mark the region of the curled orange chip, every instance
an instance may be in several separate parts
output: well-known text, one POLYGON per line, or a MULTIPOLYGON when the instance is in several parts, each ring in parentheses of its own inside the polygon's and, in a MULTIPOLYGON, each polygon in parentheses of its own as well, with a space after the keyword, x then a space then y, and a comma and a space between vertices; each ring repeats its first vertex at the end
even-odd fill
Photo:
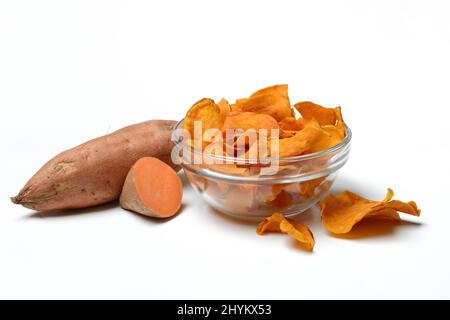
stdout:
POLYGON ((276 208, 283 209, 287 208, 292 205, 293 201, 293 199, 292 195, 288 192, 284 190, 282 190, 277 193, 275 191, 273 200, 270 200, 266 202, 267 205, 276 208))
POLYGON ((269 232, 280 232, 285 233, 300 242, 305 249, 312 251, 315 244, 314 238, 311 232, 307 226, 292 219, 285 218, 282 213, 274 213, 273 215, 267 218, 259 224, 256 231, 258 235, 262 235, 269 232))
POLYGON ((341 129, 336 126, 326 125, 327 126, 322 126, 322 129, 328 133, 328 139, 327 145, 328 143, 328 148, 332 147, 340 143, 344 137, 345 136, 345 132, 341 131, 341 129))
POLYGON ((318 121, 321 126, 326 125, 335 125, 337 120, 335 110, 332 108, 326 108, 312 102, 307 101, 305 102, 301 102, 294 105, 294 106, 299 112, 303 118, 308 120, 315 119, 318 121))
POLYGON ((257 91, 253 93, 250 97, 255 97, 263 95, 271 95, 283 97, 289 99, 288 92, 288 85, 286 84, 283 84, 279 85, 275 85, 264 88, 257 91))
POLYGON ((303 224, 291 219, 286 219, 281 222, 280 227, 281 232, 286 233, 298 241, 303 244, 306 250, 312 251, 315 245, 315 241, 312 233, 308 227, 304 224, 303 224))
POLYGON ((279 156, 282 157, 297 156, 305 153, 312 149, 316 149, 319 147, 317 146, 322 140, 327 138, 328 134, 320 127, 316 121, 310 121, 306 124, 305 128, 299 131, 293 136, 289 138, 279 139, 279 156))
MULTIPOLYGON (((268 157, 269 153, 268 147, 269 147, 267 143, 264 143, 264 140, 259 140, 259 138, 257 142, 256 140, 253 144, 249 145, 247 152, 246 150, 245 158, 251 160, 261 160, 267 157, 268 157)), ((239 146, 239 141, 237 141, 237 146, 239 146)))
POLYGON ((274 213, 259 224, 256 231, 258 235, 262 235, 266 233, 275 232, 281 232, 280 226, 281 222, 285 219, 284 215, 280 213, 274 213))
POLYGON ((321 211, 322 221, 325 227, 331 232, 337 234, 344 234, 350 232, 353 226, 365 218, 375 218, 397 220, 401 219, 398 212, 402 212, 416 216, 420 216, 420 211, 414 201, 404 202, 396 200, 391 200, 393 196, 393 191, 389 188, 385 199, 381 201, 372 201, 353 193, 349 191, 345 191, 337 196, 329 195, 326 199, 321 202, 321 211))
POLYGON ((264 203, 275 200, 278 195, 283 191, 283 185, 281 184, 267 185, 262 185, 264 184, 257 186, 255 194, 256 201, 257 200, 264 203))
POLYGON ((327 176, 315 179, 303 182, 300 183, 299 193, 304 197, 306 198, 310 198, 314 196, 316 188, 321 185, 321 183, 327 178, 325 177, 327 176))
MULTIPOLYGON (((312 143, 311 143, 310 147, 307 151, 307 153, 312 153, 321 151, 326 150, 337 145, 338 144, 342 141, 341 135, 338 129, 334 126, 323 126, 322 128, 321 126, 322 134, 319 139, 318 139, 312 143)), ((316 120, 312 120, 310 121, 314 121, 316 120)))
POLYGON ((223 98, 217 104, 219 111, 223 119, 227 116, 230 111, 231 113, 231 107, 227 100, 223 98))
POLYGON ((203 134, 209 129, 221 129, 224 119, 221 113, 219 106, 215 104, 214 100, 208 98, 204 98, 195 103, 190 109, 187 113, 183 125, 184 129, 188 130, 191 135, 191 139, 195 139, 194 129, 194 125, 196 121, 201 122, 202 126, 202 140, 203 138, 203 134))
POLYGON ((339 128, 335 126, 331 125, 320 126, 316 119, 307 120, 303 119, 304 121, 304 129, 309 127, 313 127, 316 134, 314 138, 309 140, 302 138, 301 132, 304 130, 296 131, 299 135, 298 139, 303 139, 305 148, 302 153, 313 153, 329 149, 337 145, 342 141, 343 137, 339 128))
POLYGON ((336 113, 337 122, 336 127, 338 131, 339 136, 342 140, 345 136, 345 125, 342 114, 341 107, 338 107, 334 109, 335 115, 336 113))
POLYGON ((248 168, 243 167, 239 167, 238 168, 236 164, 226 164, 228 163, 221 164, 217 164, 213 163, 208 166, 209 169, 213 171, 217 171, 217 172, 235 175, 239 175, 243 176, 248 172, 248 168))
POLYGON ((285 118, 291 116, 290 104, 288 99, 281 97, 270 95, 263 95, 254 97, 237 101, 235 105, 231 109, 236 110, 260 113, 267 114, 279 121, 285 118))
POLYGON ((296 134, 297 132, 298 131, 288 130, 284 130, 280 129, 279 136, 280 139, 289 138, 290 138, 296 134))
POLYGON ((251 129, 255 130, 257 132, 261 129, 265 129, 269 131, 270 136, 270 130, 279 128, 278 122, 274 118, 269 115, 265 114, 260 114, 252 112, 231 112, 226 116, 222 129, 223 132, 227 129, 240 129, 244 131, 251 129))
POLYGON ((279 124, 280 129, 287 131, 298 131, 304 128, 305 124, 305 119, 301 118, 300 119, 296 119, 293 117, 287 117, 280 121, 279 124))
POLYGON ((288 85, 276 85, 259 90, 251 95, 249 98, 242 99, 238 99, 235 104, 230 107, 234 111, 253 112, 267 114, 279 121, 287 117, 291 117, 292 114, 288 94, 288 85))
MULTIPOLYGON (((212 163, 214 162, 212 158, 212 157, 217 156, 221 157, 226 156, 226 145, 224 145, 223 139, 219 139, 219 140, 209 144, 204 148, 204 153, 205 157, 203 160, 207 163, 212 163)), ((221 135, 220 133, 220 137, 222 137, 221 135)))

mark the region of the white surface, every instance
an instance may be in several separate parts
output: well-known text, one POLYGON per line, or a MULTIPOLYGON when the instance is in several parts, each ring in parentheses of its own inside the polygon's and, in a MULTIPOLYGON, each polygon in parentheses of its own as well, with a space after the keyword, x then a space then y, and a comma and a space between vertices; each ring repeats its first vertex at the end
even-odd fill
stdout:
POLYGON ((244 1, 163 1, 156 2, 120 1, 1 1, 0 6, 0 106, 2 143, 0 201, 0 298, 382 298, 450 298, 450 270, 449 152, 450 8, 447 1, 244 1), (418 224, 407 224, 358 240, 339 239, 326 234, 316 210, 302 217, 314 232, 317 243, 314 254, 302 252, 285 236, 256 237, 254 225, 242 224, 212 212, 190 188, 185 188, 184 211, 173 220, 163 223, 140 217, 112 206, 40 218, 28 210, 10 203, 8 197, 15 194, 32 174, 51 156, 83 141, 132 123, 154 118, 181 118, 188 107, 201 97, 236 99, 262 87, 278 83, 289 83, 292 101, 310 100, 329 106, 343 105, 344 116, 354 133, 352 154, 334 189, 348 188, 365 196, 380 199, 384 197, 386 187, 391 186, 400 200, 416 200, 423 212, 421 219, 405 218, 418 224))

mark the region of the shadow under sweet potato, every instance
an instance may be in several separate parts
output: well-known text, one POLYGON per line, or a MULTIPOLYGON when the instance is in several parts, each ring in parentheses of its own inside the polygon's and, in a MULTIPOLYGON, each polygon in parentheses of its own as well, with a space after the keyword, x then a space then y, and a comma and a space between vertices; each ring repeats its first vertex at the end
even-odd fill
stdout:
POLYGON ((104 213, 109 210, 118 206, 118 201, 108 203, 92 207, 80 209, 67 209, 61 210, 43 211, 33 212, 26 216, 22 218, 24 219, 47 218, 61 218, 87 214, 104 213))

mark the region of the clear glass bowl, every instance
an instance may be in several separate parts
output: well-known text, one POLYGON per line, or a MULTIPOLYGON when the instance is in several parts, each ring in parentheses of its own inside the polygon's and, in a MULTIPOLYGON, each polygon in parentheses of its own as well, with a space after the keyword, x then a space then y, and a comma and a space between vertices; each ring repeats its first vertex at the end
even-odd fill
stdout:
MULTIPOLYGON (((323 199, 328 193, 336 178, 338 170, 347 162, 350 150, 352 134, 350 128, 346 126, 346 137, 338 145, 326 150, 310 154, 292 157, 279 158, 279 171, 275 174, 264 175, 265 164, 243 162, 239 158, 212 156, 210 160, 222 160, 226 164, 193 164, 183 159, 189 159, 201 155, 201 152, 185 144, 182 137, 175 132, 174 140, 176 145, 184 148, 181 164, 187 178, 191 185, 203 198, 210 206, 223 213, 242 218, 265 218, 276 212, 280 212, 287 216, 294 216, 307 210, 323 199), (240 172, 230 172, 227 168, 230 162, 245 170, 245 176, 240 172), (191 154, 187 155, 186 150, 191 154)), ((176 129, 182 128, 183 121, 179 121, 176 129)))

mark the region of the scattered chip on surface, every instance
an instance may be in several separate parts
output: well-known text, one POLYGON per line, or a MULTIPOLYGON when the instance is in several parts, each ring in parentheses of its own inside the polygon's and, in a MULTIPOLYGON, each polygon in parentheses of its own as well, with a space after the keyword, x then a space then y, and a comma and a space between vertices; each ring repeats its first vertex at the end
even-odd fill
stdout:
POLYGON ((330 195, 320 203, 322 221, 323 225, 331 232, 335 234, 344 234, 350 232, 355 225, 362 220, 368 218, 372 218, 396 220, 400 220, 399 212, 416 216, 420 216, 420 211, 414 201, 404 202, 397 200, 392 200, 393 194, 392 190, 388 189, 385 199, 381 201, 372 201, 358 195, 349 191, 345 191, 336 196, 330 195))
POLYGON ((261 235, 272 232, 276 232, 288 234, 290 236, 301 243, 304 248, 310 251, 312 251, 314 247, 315 243, 314 237, 309 229, 306 225, 292 219, 287 218, 286 219, 282 213, 274 213, 273 215, 267 218, 259 224, 256 231, 258 235, 261 235))

